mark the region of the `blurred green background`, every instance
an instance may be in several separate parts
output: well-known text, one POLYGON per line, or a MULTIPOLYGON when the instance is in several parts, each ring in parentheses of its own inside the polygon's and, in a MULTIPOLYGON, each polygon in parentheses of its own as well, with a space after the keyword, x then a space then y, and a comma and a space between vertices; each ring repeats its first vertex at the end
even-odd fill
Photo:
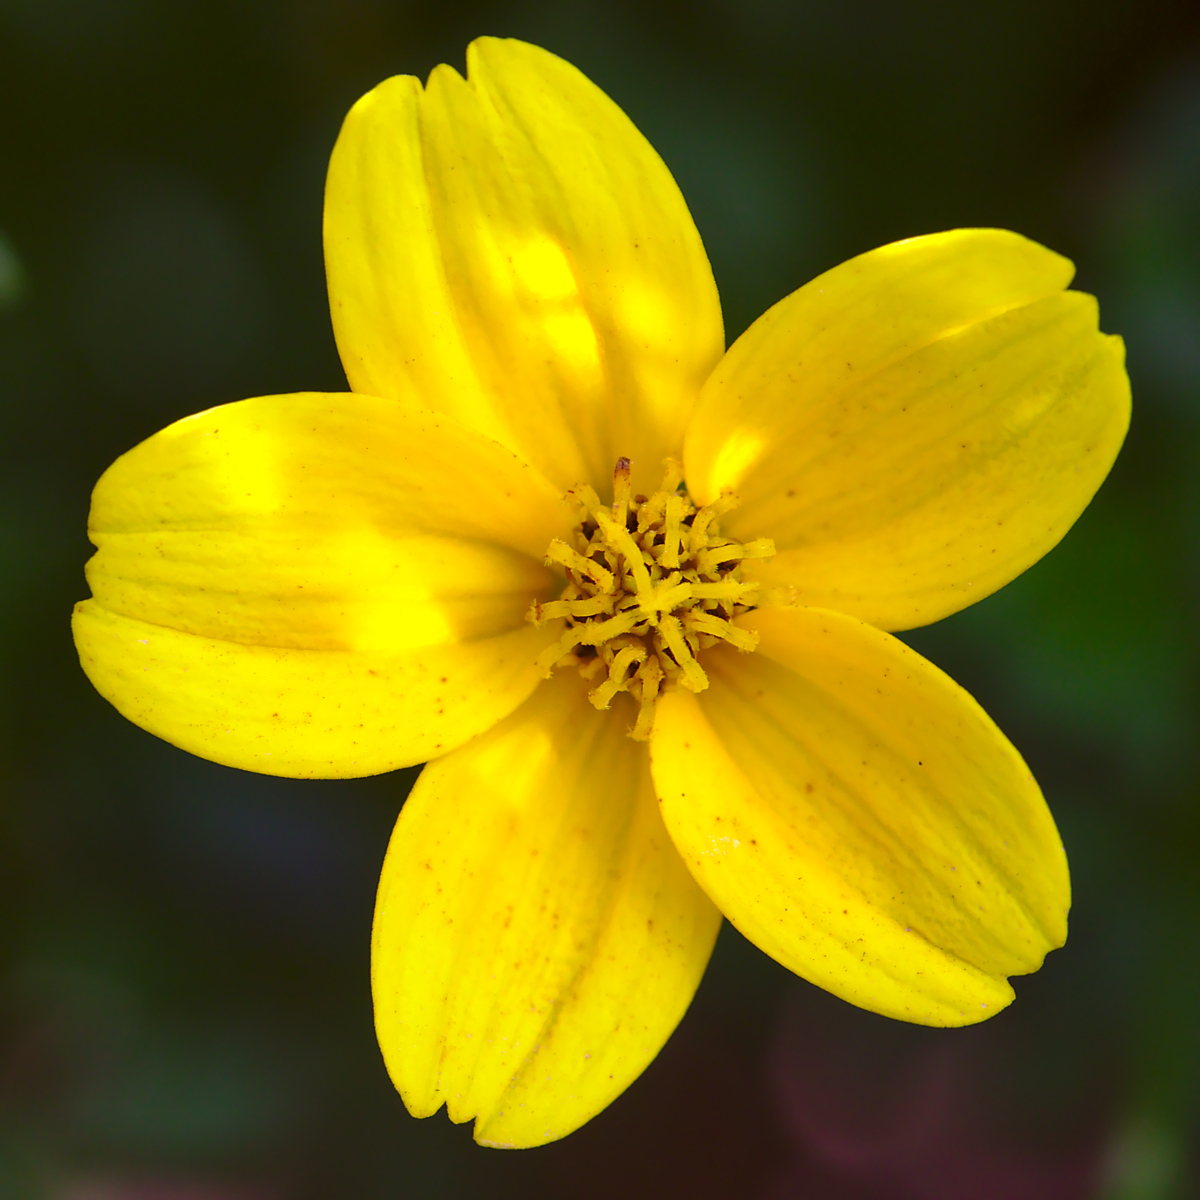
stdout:
POLYGON ((1194 620, 1200 586, 1200 10, 1192 0, 691 0, 462 0, 0 0, 0 1200, 297 1200, 658 1196, 827 1200, 1155 1200, 1200 1195, 1200 642, 1194 620), (463 62, 466 42, 483 33, 525 37, 571 59, 625 107, 675 172, 711 254, 731 339, 771 303, 837 261, 896 238, 962 225, 1010 226, 1074 258, 1080 287, 1100 295, 1103 328, 1126 335, 1136 408, 1128 443, 1109 482, 1058 551, 998 595, 910 640, 982 700, 1033 766, 1060 822, 1076 881, 1071 939, 993 1023, 951 1034, 898 1026, 838 1004, 787 974, 726 928, 693 1008, 660 1058, 614 1107, 563 1143, 522 1154, 480 1150, 443 1116, 413 1122, 388 1083, 372 1035, 366 960, 374 885, 388 835, 413 773, 325 785, 260 778, 197 761, 127 724, 91 691, 74 660, 66 619, 83 585, 89 488, 112 458, 168 422, 203 407, 256 394, 344 387, 325 308, 319 229, 324 165, 346 108, 381 77, 463 62))

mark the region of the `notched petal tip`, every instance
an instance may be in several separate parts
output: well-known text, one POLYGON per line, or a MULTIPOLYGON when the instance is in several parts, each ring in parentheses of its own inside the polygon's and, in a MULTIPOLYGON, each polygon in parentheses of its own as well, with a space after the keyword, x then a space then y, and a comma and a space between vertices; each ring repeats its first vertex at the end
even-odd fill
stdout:
POLYGON ((623 452, 647 469, 679 445, 699 387, 724 348, 719 303, 700 237, 665 165, 621 110, 574 67, 544 50, 516 41, 480 38, 468 50, 466 79, 446 66, 433 70, 426 87, 390 80, 345 125, 332 157, 326 192, 326 263, 336 340, 353 390, 388 396, 414 394, 516 450, 563 488, 584 477, 605 488, 616 456, 623 452))
POLYGON ((709 655, 711 688, 699 698, 677 693, 662 700, 650 751, 666 825, 693 875, 741 931, 784 965, 854 1004, 900 1019, 934 1025, 959 1025, 985 1019, 1012 1001, 1007 976, 1032 972, 1064 938, 1069 882, 1061 841, 1044 801, 1020 756, 971 698, 941 672, 889 635, 841 614, 811 609, 770 609, 741 619, 763 635, 756 654, 744 657, 716 650, 709 655))
POLYGON ((95 489, 89 527, 98 549, 86 568, 94 597, 76 610, 75 629, 82 661, 96 688, 130 719, 173 744, 218 762, 264 773, 304 777, 350 777, 372 774, 436 757, 488 727, 522 701, 538 681, 532 662, 551 639, 523 620, 531 600, 548 599, 554 579, 536 559, 550 536, 568 532, 555 489, 508 450, 426 409, 367 396, 305 393, 238 402, 180 421, 130 451, 109 468, 95 489))
POLYGON ((452 1121, 474 1121, 477 1142, 514 1148, 540 1145, 572 1132, 613 1100, 648 1065, 687 1007, 711 951, 721 917, 682 866, 658 815, 643 749, 625 738, 623 722, 589 708, 583 683, 571 672, 548 681, 512 718, 424 771, 401 813, 381 876, 371 954, 377 1033, 389 1071, 410 1110, 425 1116, 445 1102, 452 1121))

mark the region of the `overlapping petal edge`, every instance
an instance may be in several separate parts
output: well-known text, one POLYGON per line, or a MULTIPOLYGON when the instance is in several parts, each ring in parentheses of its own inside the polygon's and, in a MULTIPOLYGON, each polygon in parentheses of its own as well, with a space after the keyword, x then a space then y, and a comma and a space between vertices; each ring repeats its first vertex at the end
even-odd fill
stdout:
POLYGON ((172 426, 119 460, 96 487, 89 600, 74 621, 82 662, 99 690, 132 720, 188 750, 234 766, 292 776, 357 776, 431 759, 398 820, 380 885, 372 955, 377 1027, 388 1068, 414 1114, 446 1107, 486 1144, 524 1146, 559 1138, 600 1110, 646 1066, 686 1009, 709 955, 721 913, 788 967, 862 1007, 933 1025, 985 1019, 1012 999, 1007 976, 1032 970, 1065 938, 1069 885, 1062 843, 1021 756, 967 694, 888 633, 936 620, 1001 587, 1060 540, 1108 472, 1129 418, 1120 341, 1099 334, 1094 300, 1069 291, 1070 263, 1013 233, 967 229, 885 246, 830 271, 772 308, 724 354, 717 294, 699 238, 669 172, 617 107, 567 63, 526 44, 483 39, 468 50, 468 80, 442 66, 428 80, 390 79, 354 106, 331 160, 324 228, 333 325, 353 394, 261 398, 212 410, 172 426), (798 604, 741 618, 761 639, 757 653, 708 652, 709 690, 662 699, 649 754, 624 737, 625 714, 595 712, 572 675, 540 685, 532 661, 556 634, 524 622, 525 607, 557 588, 540 556, 570 525, 560 492, 581 481, 605 491, 616 456, 630 455, 646 491, 666 454, 682 454, 689 490, 700 504, 733 487, 744 503, 727 521, 732 537, 773 537, 780 554, 746 572, 796 589, 798 604))

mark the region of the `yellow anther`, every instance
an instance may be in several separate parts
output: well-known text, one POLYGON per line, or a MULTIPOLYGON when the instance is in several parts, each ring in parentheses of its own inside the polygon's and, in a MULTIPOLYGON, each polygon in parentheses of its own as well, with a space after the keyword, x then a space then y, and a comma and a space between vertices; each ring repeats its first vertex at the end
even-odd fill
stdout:
POLYGON ((684 478, 684 471, 681 463, 673 457, 669 457, 664 460, 665 472, 663 482, 660 487, 659 491, 668 495, 675 494, 684 478))
POLYGON ((527 618, 537 627, 552 619, 566 617, 581 618, 613 613, 615 596, 612 592, 592 597, 552 601, 533 605, 527 618))
POLYGON ((589 622, 585 625, 574 627, 583 631, 579 641, 585 644, 599 646, 610 639, 629 632, 644 619, 637 609, 632 609, 617 614, 609 619, 598 623, 589 622))
POLYGON ((623 647, 615 656, 609 667, 608 678, 588 695, 595 708, 607 709, 613 698, 619 691, 628 690, 629 680, 626 676, 630 667, 645 661, 647 657, 647 651, 644 645, 637 643, 623 647))
POLYGON ((639 609, 649 619, 655 619, 659 613, 669 612, 682 605, 692 598, 694 585, 689 582, 680 582, 679 572, 675 572, 653 588, 647 593, 639 595, 639 609))
POLYGON ((683 616, 682 620, 685 627, 727 641, 741 651, 747 652, 755 650, 759 641, 758 631, 744 629, 734 625, 724 619, 693 608, 683 616))
POLYGON ((695 554, 698 574, 711 574, 717 572, 722 564, 730 562, 739 561, 745 557, 743 545, 736 543, 730 543, 723 546, 701 550, 695 554))
POLYGON ((739 499, 729 490, 725 490, 716 501, 701 508, 697 513, 692 523, 689 544, 689 554, 696 555, 705 547, 710 525, 722 515, 739 505, 739 499))
POLYGON ((639 507, 636 534, 646 550, 651 549, 659 532, 659 527, 665 507, 667 497, 664 493, 658 492, 639 507))
POLYGON ((651 591, 652 583, 644 557, 626 528, 622 525, 618 526, 609 515, 602 510, 598 510, 595 516, 608 544, 625 558, 625 565, 635 582, 638 593, 651 591))
POLYGON ((618 692, 629 692, 639 706, 631 736, 645 741, 652 730, 657 699, 663 692, 680 687, 697 693, 708 687, 708 678, 697 657, 723 641, 745 652, 755 649, 759 635, 734 623, 734 618, 765 602, 789 603, 794 592, 785 588, 768 589, 741 577, 743 560, 772 556, 775 545, 766 537, 745 543, 719 535, 719 518, 738 503, 730 491, 698 511, 679 486, 684 475, 678 461, 667 460, 663 487, 651 497, 631 496, 630 463, 624 457, 616 462, 612 505, 602 505, 594 489, 582 484, 568 493, 582 508, 573 546, 556 538, 547 549, 546 562, 565 569, 568 584, 557 599, 532 605, 527 618, 539 626, 552 619, 566 622, 560 638, 537 658, 537 667, 547 675, 557 666, 574 665, 593 686, 588 694, 596 708, 607 709, 618 692))
POLYGON ((655 711, 655 706, 663 676, 663 671, 656 656, 651 656, 637 674, 640 682, 639 707, 638 717, 629 735, 635 740, 647 741, 652 730, 655 711))
POLYGON ((570 655, 573 649, 583 641, 583 635, 587 627, 582 625, 568 628, 556 643, 544 650, 535 661, 535 665, 544 677, 549 677, 554 667, 561 659, 570 655))
POLYGON ((545 558, 547 565, 556 564, 563 566, 577 574, 581 574, 593 580, 603 591, 610 592, 614 590, 614 580, 613 573, 591 559, 585 557, 559 539, 553 539, 548 547, 545 558))
POLYGON ((600 505, 598 495, 590 485, 584 484, 578 484, 566 493, 567 498, 573 499, 582 506, 586 514, 593 514, 600 505))
POLYGON ((773 539, 764 538, 748 543, 729 542, 723 545, 702 550, 695 555, 698 571, 702 574, 711 574, 718 570, 720 565, 749 558, 763 558, 772 557, 775 552, 773 539))
POLYGON ((697 693, 707 688, 709 683, 707 675, 699 665, 685 639, 680 621, 673 616, 668 615, 661 618, 658 627, 662 638, 676 663, 682 671, 681 685, 697 693))
POLYGON ((673 492, 666 501, 663 525, 663 545, 658 560, 659 564, 666 569, 676 569, 679 565, 680 543, 683 537, 682 521, 690 507, 683 496, 673 492))

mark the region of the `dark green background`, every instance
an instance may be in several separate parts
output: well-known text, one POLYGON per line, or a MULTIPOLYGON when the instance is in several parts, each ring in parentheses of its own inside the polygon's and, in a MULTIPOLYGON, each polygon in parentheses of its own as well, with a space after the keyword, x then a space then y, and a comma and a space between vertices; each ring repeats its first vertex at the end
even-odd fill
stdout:
POLYGON ((0 1200, 282 1200, 629 1195, 830 1200, 1007 1200, 1022 1162, 1042 1181, 1024 1196, 1148 1200, 1196 1195, 1200 1029, 1200 650, 1194 620, 1200 588, 1200 28, 1195 5, 1171 0, 895 0, 457 3, 370 0, 0 0, 0 1190, 0 1200), (819 996, 726 930, 693 1009, 660 1059, 612 1109, 560 1145, 519 1155, 479 1150, 443 1117, 413 1122, 390 1087, 372 1039, 367 978, 368 923, 383 846, 412 774, 328 785, 263 779, 196 761, 127 724, 93 693, 74 661, 66 619, 83 586, 88 489, 113 457, 180 415, 252 394, 344 387, 325 308, 320 241, 322 174, 344 110, 383 76, 462 62, 467 41, 482 33, 522 36, 572 59, 624 106, 675 171, 711 254, 731 336, 813 273, 891 239, 962 225, 1010 226, 1076 259, 1080 286, 1101 296, 1103 328, 1126 335, 1136 406, 1128 443, 1108 484, 1061 547, 1001 594, 910 640, 972 690, 1026 754, 1060 821, 1076 881, 1071 939, 1001 1017, 978 1029, 944 1034, 892 1025, 819 996), (875 1142, 874 1158, 832 1151, 814 1119, 875 1142))

